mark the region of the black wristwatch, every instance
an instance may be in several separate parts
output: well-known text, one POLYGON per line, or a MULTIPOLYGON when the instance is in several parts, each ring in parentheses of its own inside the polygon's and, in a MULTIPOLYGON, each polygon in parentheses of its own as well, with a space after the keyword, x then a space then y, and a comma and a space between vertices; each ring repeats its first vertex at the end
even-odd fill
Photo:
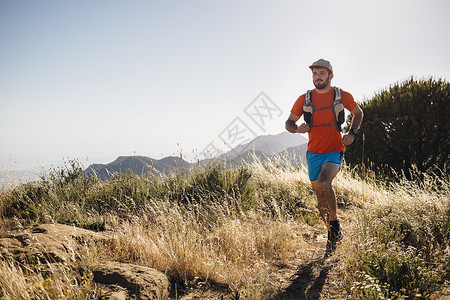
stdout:
POLYGON ((348 133, 355 135, 357 135, 358 131, 358 130, 353 128, 351 129, 350 129, 348 133))

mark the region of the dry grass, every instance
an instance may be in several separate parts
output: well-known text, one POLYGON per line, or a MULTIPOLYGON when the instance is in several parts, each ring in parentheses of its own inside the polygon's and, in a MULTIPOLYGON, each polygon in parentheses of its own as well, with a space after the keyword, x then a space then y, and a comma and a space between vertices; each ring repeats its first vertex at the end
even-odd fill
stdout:
POLYGON ((442 285, 446 285, 450 279, 450 248, 449 244, 450 232, 450 193, 448 181, 432 176, 426 176, 421 183, 402 180, 396 183, 391 182, 374 184, 364 190, 371 190, 370 194, 366 194, 365 201, 361 203, 361 208, 354 210, 355 215, 353 221, 349 225, 347 238, 344 242, 340 254, 341 263, 338 269, 343 280, 339 285, 356 299, 419 298, 428 298, 439 290, 442 285))
POLYGON ((254 214, 249 214, 237 219, 226 219, 210 230, 199 228, 198 223, 186 216, 182 217, 180 213, 172 210, 168 215, 161 215, 159 221, 155 222, 148 221, 146 216, 133 223, 128 223, 120 226, 113 243, 107 247, 112 259, 122 261, 129 261, 163 270, 170 276, 182 280, 179 284, 188 284, 193 278, 202 278, 203 283, 215 282, 228 285, 233 290, 238 290, 244 295, 251 296, 257 298, 272 292, 271 288, 259 290, 259 295, 247 291, 268 281, 268 264, 274 261, 287 261, 293 253, 298 253, 301 249, 302 239, 295 235, 294 224, 276 222, 254 214))
POLYGON ((0 255, 0 287, 0 298, 5 300, 32 299, 95 299, 101 297, 102 293, 102 288, 93 282, 93 274, 89 270, 95 263, 97 249, 91 245, 86 245, 86 247, 79 252, 80 260, 79 269, 82 273, 76 273, 65 265, 57 264, 49 264, 42 266, 45 272, 41 272, 37 271, 37 266, 24 264, 7 257, 0 255))
MULTIPOLYGON (((221 168, 217 166, 191 171, 182 175, 173 174, 159 177, 118 176, 107 182, 87 181, 83 179, 67 180, 73 173, 46 184, 31 184, 3 191, 0 195, 0 207, 3 217, 0 224, 13 217, 7 213, 14 212, 23 225, 39 222, 62 222, 95 229, 108 228, 114 230, 114 240, 100 249, 85 251, 93 265, 104 259, 135 263, 156 268, 166 274, 178 286, 222 284, 245 299, 269 299, 281 289, 272 273, 274 266, 288 264, 294 259, 311 259, 308 245, 302 235, 325 228, 320 220, 305 168, 297 168, 281 158, 264 163, 258 161, 240 168, 221 168)), ((357 299, 375 299, 428 296, 449 280, 450 269, 449 248, 450 228, 449 181, 429 176, 420 184, 406 181, 397 184, 378 181, 370 171, 362 176, 344 166, 334 183, 338 200, 342 208, 339 213, 344 223, 345 238, 336 255, 340 263, 329 273, 329 280, 343 293, 357 299)), ((32 298, 63 299, 69 291, 72 298, 83 299, 99 292, 87 275, 81 280, 73 274, 64 279, 46 278, 35 272, 26 272, 14 262, 3 259, 0 266, 0 272, 5 275, 0 282, 0 296, 7 298, 28 299, 32 298)), ((90 264, 81 268, 89 274, 90 264)))

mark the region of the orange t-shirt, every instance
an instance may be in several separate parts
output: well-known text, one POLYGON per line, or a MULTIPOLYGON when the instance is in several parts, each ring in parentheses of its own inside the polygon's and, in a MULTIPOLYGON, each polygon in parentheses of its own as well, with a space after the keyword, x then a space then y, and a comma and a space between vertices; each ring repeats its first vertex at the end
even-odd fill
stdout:
MULTIPOLYGON (((315 153, 326 153, 338 151, 344 151, 345 147, 342 142, 342 137, 340 132, 338 132, 335 126, 321 126, 315 127, 313 126, 308 134, 309 134, 308 150, 315 153)), ((326 93, 321 94, 314 89, 312 93, 312 101, 314 110, 318 110, 324 107, 331 106, 333 99, 333 89, 326 93)), ((313 125, 334 124, 335 122, 333 109, 331 107, 328 109, 324 109, 319 111, 315 111, 313 115, 313 125)), ((344 106, 347 110, 351 111, 355 108, 357 104, 351 94, 342 90, 341 91, 342 101, 344 106)), ((303 107, 305 99, 305 94, 302 94, 296 101, 292 108, 291 113, 300 117, 303 115, 303 107)))

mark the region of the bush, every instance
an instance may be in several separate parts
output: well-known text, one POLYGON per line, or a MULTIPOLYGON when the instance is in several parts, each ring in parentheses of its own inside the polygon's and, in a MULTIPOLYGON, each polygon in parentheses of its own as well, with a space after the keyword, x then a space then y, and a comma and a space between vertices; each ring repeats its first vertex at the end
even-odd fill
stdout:
POLYGON ((387 293, 389 297, 400 298, 405 296, 410 298, 430 296, 432 292, 438 290, 444 282, 450 280, 448 252, 450 248, 450 214, 448 198, 448 184, 441 182, 443 190, 425 193, 422 186, 405 181, 402 185, 392 185, 390 193, 386 196, 388 200, 374 205, 368 205, 361 210, 359 238, 361 242, 353 251, 356 256, 348 262, 348 267, 356 266, 362 276, 353 278, 360 283, 353 286, 353 293, 359 296, 371 293, 372 289, 363 289, 366 276, 372 278, 381 294, 387 293))
POLYGON ((450 144, 448 132, 450 132, 450 84, 447 80, 430 78, 417 80, 412 77, 404 82, 397 83, 378 93, 371 99, 361 104, 364 114, 364 121, 360 128, 360 133, 356 137, 354 143, 346 149, 346 161, 354 166, 359 165, 371 166, 381 174, 388 174, 391 179, 397 179, 396 174, 405 174, 408 179, 413 179, 410 169, 415 168, 421 173, 436 172, 440 175, 449 173, 450 161, 450 144))

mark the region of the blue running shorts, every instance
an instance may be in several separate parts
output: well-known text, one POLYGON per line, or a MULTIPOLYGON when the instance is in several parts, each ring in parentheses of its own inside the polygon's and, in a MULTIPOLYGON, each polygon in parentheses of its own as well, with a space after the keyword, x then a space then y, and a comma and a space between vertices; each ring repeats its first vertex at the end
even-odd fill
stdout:
POLYGON ((320 173, 323 165, 328 162, 335 163, 341 165, 343 161, 344 153, 340 151, 327 153, 316 153, 308 151, 306 154, 308 170, 309 177, 311 181, 317 180, 320 173))

